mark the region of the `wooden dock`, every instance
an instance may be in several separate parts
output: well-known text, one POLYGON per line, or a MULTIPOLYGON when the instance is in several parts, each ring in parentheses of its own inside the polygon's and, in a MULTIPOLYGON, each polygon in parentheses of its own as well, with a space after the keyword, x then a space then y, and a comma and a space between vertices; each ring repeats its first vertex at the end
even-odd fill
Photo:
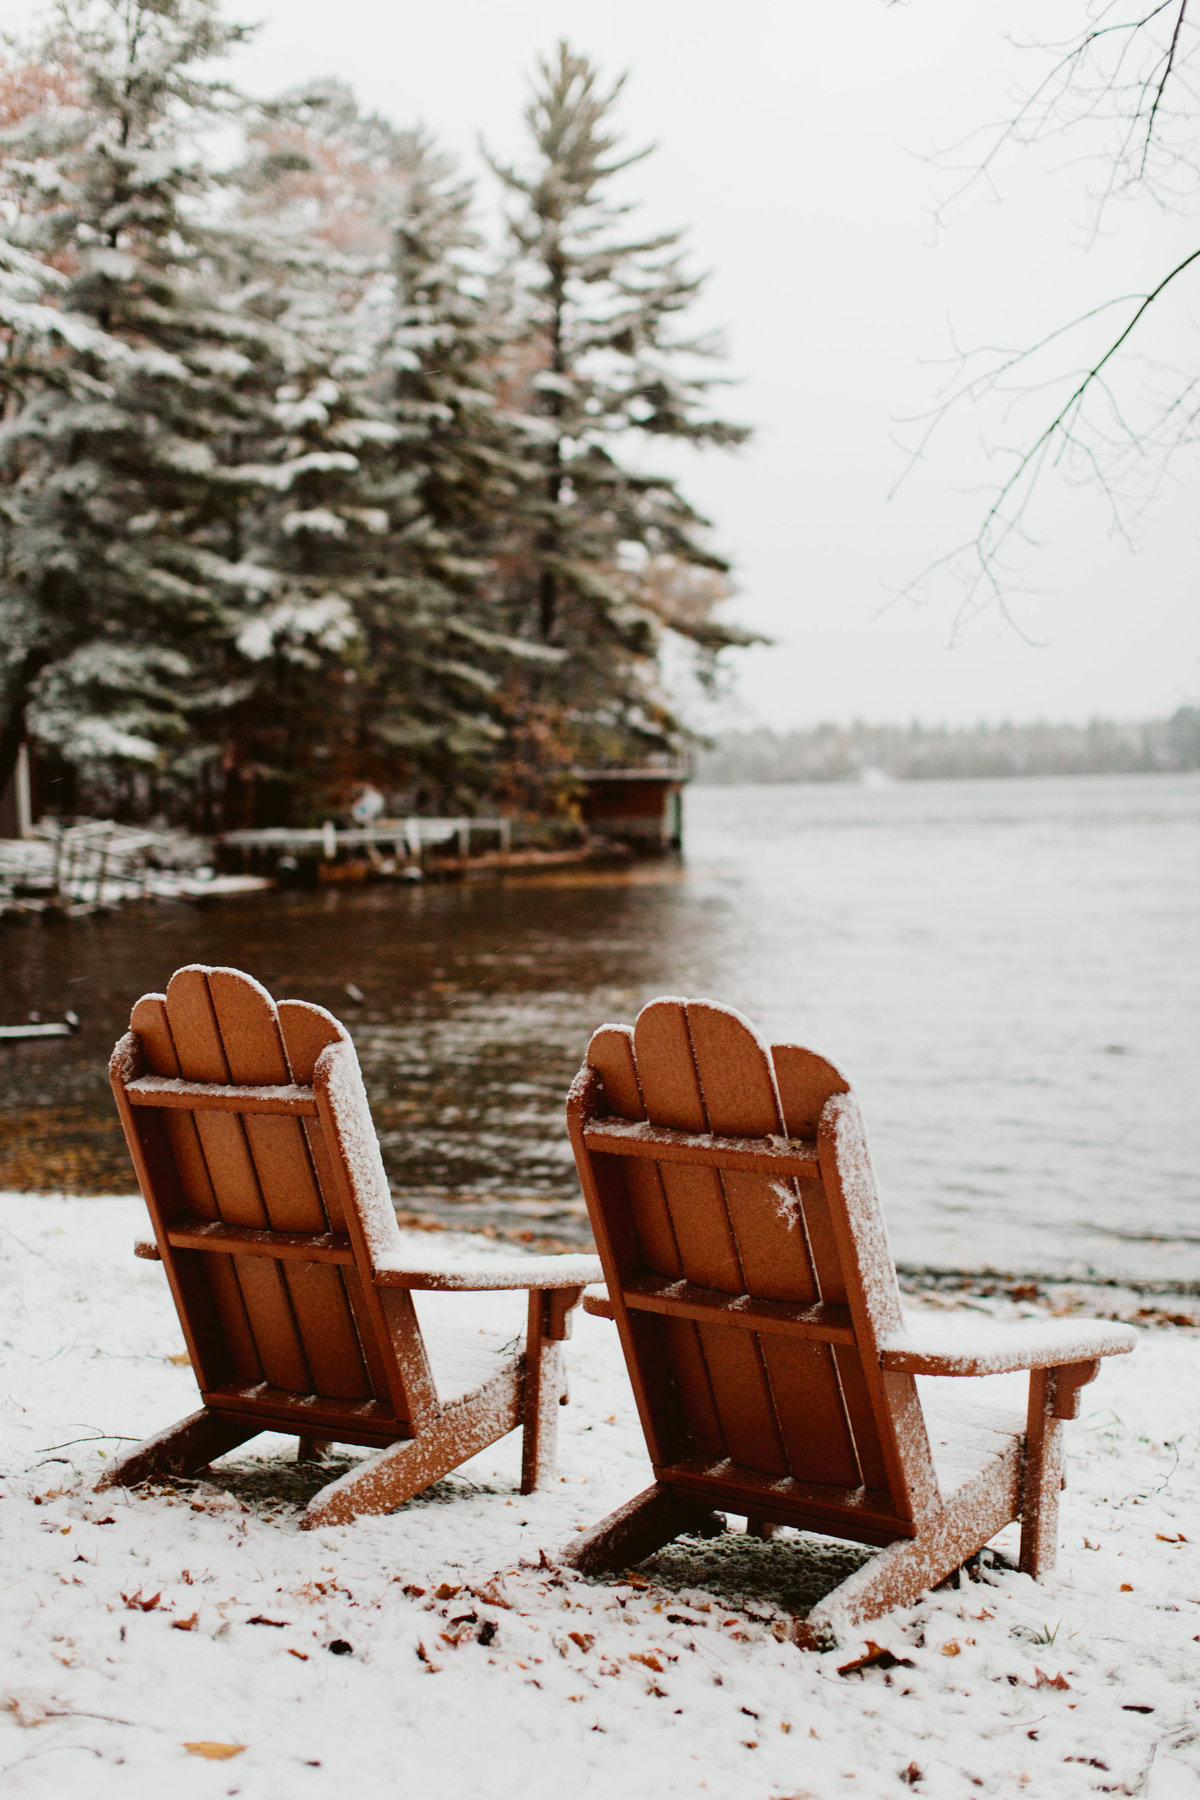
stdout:
MULTIPOLYGON (((369 880, 419 880, 427 877, 458 878, 511 870, 566 866, 628 855, 624 847, 580 833, 578 827, 568 827, 558 836, 573 835, 573 843, 517 842, 517 832, 526 837, 531 829, 506 817, 461 817, 382 819, 370 824, 343 828, 330 821, 313 828, 278 827, 229 831, 217 839, 220 867, 269 874, 283 884, 301 885, 369 880)), ((544 839, 553 827, 533 827, 535 838, 544 839)))
POLYGON ((505 817, 410 818, 379 820, 368 826, 338 827, 331 820, 316 828, 276 827, 229 831, 218 839, 222 850, 334 863, 339 857, 357 851, 402 863, 419 863, 427 851, 453 845, 460 860, 470 857, 472 841, 489 840, 488 847, 505 856, 511 849, 512 821, 505 817))

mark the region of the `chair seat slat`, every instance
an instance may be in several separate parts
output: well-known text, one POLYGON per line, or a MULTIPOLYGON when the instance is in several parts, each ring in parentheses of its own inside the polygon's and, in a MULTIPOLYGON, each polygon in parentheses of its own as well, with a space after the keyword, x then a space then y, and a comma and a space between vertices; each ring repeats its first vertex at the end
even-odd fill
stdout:
POLYGON ((822 1519, 835 1527, 837 1536, 860 1537, 865 1542, 891 1541, 915 1535, 914 1523, 897 1516, 887 1492, 861 1488, 851 1491, 824 1484, 799 1481, 790 1477, 777 1478, 729 1459, 717 1461, 693 1455, 655 1470, 659 1482, 673 1489, 699 1495, 732 1511, 740 1500, 750 1512, 763 1512, 781 1522, 803 1522, 820 1532, 822 1519))
POLYGON ((255 1087, 151 1076, 144 1076, 127 1084, 126 1090, 131 1106, 142 1107, 231 1112, 247 1114, 280 1114, 316 1118, 317 1112, 313 1088, 296 1084, 255 1087))
POLYGON ((685 1282, 646 1277, 629 1282, 622 1291, 626 1306, 632 1309, 738 1327, 751 1331, 783 1334, 828 1343, 853 1344, 855 1338, 848 1307, 816 1303, 804 1305, 764 1300, 746 1295, 732 1295, 685 1282))
MULTIPOLYGON (((333 1441, 355 1442, 353 1437, 339 1435, 344 1430, 370 1432, 391 1443, 410 1435, 407 1421, 399 1419, 393 1408, 376 1400, 340 1400, 323 1395, 307 1394, 265 1383, 229 1383, 203 1393, 204 1404, 217 1413, 249 1413, 267 1420, 282 1421, 275 1427, 285 1432, 308 1431, 310 1435, 325 1435, 333 1441)), ((265 1421, 261 1429, 273 1428, 265 1421)))
POLYGON ((584 1140, 590 1152, 624 1157, 650 1159, 660 1163, 682 1163, 764 1175, 814 1177, 819 1173, 816 1143, 803 1140, 776 1138, 727 1137, 705 1133, 696 1134, 638 1122, 628 1122, 608 1118, 584 1125, 584 1140))

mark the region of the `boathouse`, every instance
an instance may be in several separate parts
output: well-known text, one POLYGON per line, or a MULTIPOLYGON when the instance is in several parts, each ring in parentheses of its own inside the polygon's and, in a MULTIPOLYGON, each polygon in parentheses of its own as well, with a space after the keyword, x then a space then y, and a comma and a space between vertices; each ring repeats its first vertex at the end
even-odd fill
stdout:
POLYGON ((597 835, 625 844, 645 854, 682 849, 682 791, 689 772, 683 764, 650 767, 580 770, 576 774, 582 790, 580 808, 584 824, 597 835))

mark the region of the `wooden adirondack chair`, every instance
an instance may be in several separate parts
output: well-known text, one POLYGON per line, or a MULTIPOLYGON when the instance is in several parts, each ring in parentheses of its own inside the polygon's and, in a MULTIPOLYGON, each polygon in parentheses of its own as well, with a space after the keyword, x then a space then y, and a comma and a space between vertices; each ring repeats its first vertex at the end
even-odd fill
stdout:
POLYGON ((1061 1470, 1061 1420, 1077 1416, 1079 1389, 1097 1375, 1100 1357, 1134 1348, 1129 1328, 1094 1322, 904 1330, 899 1291, 856 1102, 835 1067, 797 1044, 767 1047, 741 1015, 710 1002, 658 999, 642 1010, 634 1028, 608 1024, 597 1030, 568 1098, 569 1129, 608 1288, 584 1295, 585 1310, 616 1320, 654 1472, 655 1484, 571 1545, 562 1560, 586 1573, 629 1566, 681 1533, 720 1530, 714 1506, 742 1515, 759 1536, 783 1524, 883 1548, 814 1609, 805 1641, 816 1642, 915 1598, 951 1573, 1011 1520, 1021 1519, 1020 1567, 1036 1577, 1054 1565, 1061 1470), (1027 1369, 1031 1372, 1027 1420, 976 1404, 922 1405, 915 1375, 969 1376, 1027 1369))
POLYGON ((381 1453, 318 1492, 300 1520, 305 1527, 347 1522, 360 1513, 389 1511, 519 1425, 524 1429, 522 1492, 531 1491, 553 1468, 558 1403, 565 1397, 561 1347, 584 1284, 601 1276, 595 1257, 495 1258, 468 1270, 420 1263, 404 1251, 354 1049, 345 1027, 320 1007, 297 1001, 275 1002, 257 982, 235 970, 192 966, 177 971, 166 992, 141 998, 109 1064, 112 1084, 130 1152, 156 1235, 136 1252, 164 1263, 204 1408, 120 1458, 105 1472, 100 1488, 193 1470, 265 1430, 297 1434, 302 1458, 330 1442, 374 1446, 381 1453), (439 1392, 413 1301, 413 1290, 477 1290, 528 1289, 528 1329, 523 1353, 481 1336, 464 1303, 463 1331, 448 1346, 449 1391, 439 1392))

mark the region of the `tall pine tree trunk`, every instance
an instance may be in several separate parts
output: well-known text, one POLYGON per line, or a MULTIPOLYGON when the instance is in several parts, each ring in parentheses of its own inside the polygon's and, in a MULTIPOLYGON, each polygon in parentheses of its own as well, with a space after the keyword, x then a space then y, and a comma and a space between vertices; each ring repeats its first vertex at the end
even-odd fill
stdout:
MULTIPOLYGON (((566 271, 562 256, 555 254, 550 259, 550 283, 552 299, 550 369, 557 378, 566 374, 564 336, 566 293, 566 271)), ((550 447, 550 469, 546 484, 548 515, 542 546, 546 556, 557 557, 561 550, 557 511, 560 504, 564 478, 563 463, 563 438, 560 430, 550 447)), ((539 624, 543 641, 549 642, 553 635, 558 609, 558 575, 553 568, 543 567, 539 583, 539 624)), ((556 386, 550 393, 549 412, 561 424, 564 409, 562 391, 556 386)))

